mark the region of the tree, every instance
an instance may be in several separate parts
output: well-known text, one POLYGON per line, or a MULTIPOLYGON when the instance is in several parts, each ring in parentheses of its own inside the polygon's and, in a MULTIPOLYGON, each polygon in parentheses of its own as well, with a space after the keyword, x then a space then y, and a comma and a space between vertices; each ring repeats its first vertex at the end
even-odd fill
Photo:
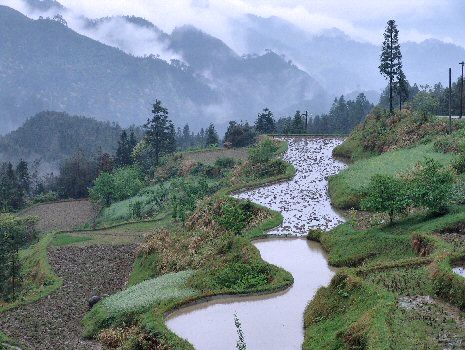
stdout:
POLYGON ((98 171, 99 173, 106 172, 110 172, 112 171, 114 166, 114 162, 111 156, 107 153, 103 153, 99 158, 99 166, 98 171))
POLYGON ((382 75, 389 80, 389 91, 390 113, 393 114, 393 95, 394 81, 397 79, 402 68, 402 56, 399 42, 397 25, 394 20, 388 20, 384 35, 384 40, 382 46, 382 50, 380 58, 381 63, 379 69, 382 75))
POLYGON ((206 138, 205 145, 206 147, 218 145, 219 143, 219 138, 217 133, 213 124, 210 124, 206 131, 206 138))
POLYGON ((80 150, 69 159, 64 161, 60 167, 60 174, 57 179, 57 191, 62 198, 82 198, 88 196, 88 190, 98 175, 98 163, 92 159, 88 159, 80 150))
POLYGON ((393 222, 395 214, 404 212, 410 204, 410 200, 406 194, 406 184, 402 180, 389 175, 377 174, 371 178, 367 191, 367 196, 361 201, 361 208, 364 210, 376 212, 387 212, 391 223, 393 222))
POLYGON ((399 110, 403 109, 402 108, 402 103, 408 100, 410 87, 402 68, 400 68, 396 83, 395 84, 395 91, 398 96, 399 100, 399 110))
POLYGON ((252 127, 246 122, 245 124, 235 122, 230 120, 228 128, 225 134, 224 141, 225 147, 246 147, 254 143, 256 138, 256 134, 252 127))
POLYGON ((121 134, 120 139, 118 142, 118 146, 115 158, 115 162, 118 167, 122 167, 127 166, 132 164, 132 157, 131 157, 134 146, 131 145, 131 142, 135 142, 135 137, 133 133, 130 133, 134 139, 130 141, 128 137, 127 133, 124 129, 121 134))
POLYGON ((145 139, 150 152, 154 158, 154 165, 157 166, 162 156, 168 154, 173 153, 176 149, 175 130, 174 125, 171 120, 168 119, 168 110, 163 107, 160 100, 156 100, 152 111, 153 115, 151 119, 150 118, 144 126, 146 131, 145 135, 145 139))
POLYGON ((305 129, 305 125, 302 118, 300 111, 296 111, 296 112, 292 121, 292 127, 291 125, 292 133, 297 134, 302 134, 306 132, 305 129))
POLYGON ((4 163, 0 165, 0 211, 4 212, 8 212, 12 210, 18 210, 23 206, 24 202, 24 192, 19 182, 15 171, 11 163, 4 163))
POLYGON ((36 234, 34 227, 36 219, 28 217, 17 217, 10 214, 2 214, 0 217, 0 266, 2 267, 0 270, 0 300, 15 300, 18 294, 21 282, 21 266, 19 256, 19 249, 27 243, 33 240, 36 234))
POLYGON ((423 118, 425 120, 436 112, 439 106, 439 102, 436 96, 432 94, 425 91, 421 91, 413 98, 412 104, 413 110, 418 112, 423 118))
POLYGON ((31 189, 31 180, 28 167, 28 163, 26 161, 22 160, 18 163, 18 164, 16 168, 16 174, 21 191, 25 194, 29 194, 31 189))
POLYGON ((104 205, 108 205, 115 201, 121 201, 137 195, 144 186, 145 185, 141 171, 136 166, 129 166, 131 167, 120 168, 111 173, 104 172, 100 174, 94 182, 93 186, 89 191, 90 197, 95 201, 99 201, 104 205))
POLYGON ((276 133, 276 127, 274 117, 273 118, 273 114, 268 108, 264 108, 262 113, 259 114, 255 123, 255 130, 260 134, 269 134, 276 133))
POLYGON ((112 202, 115 195, 115 186, 114 179, 111 174, 107 172, 102 172, 95 181, 93 187, 89 190, 90 198, 95 201, 99 201, 105 206, 109 206, 112 202))

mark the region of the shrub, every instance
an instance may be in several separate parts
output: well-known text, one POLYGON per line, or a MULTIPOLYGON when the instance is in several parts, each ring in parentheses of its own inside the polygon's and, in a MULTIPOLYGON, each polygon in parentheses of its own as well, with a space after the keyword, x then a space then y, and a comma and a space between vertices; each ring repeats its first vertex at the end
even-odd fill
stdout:
POLYGON ((39 194, 33 197, 33 203, 40 203, 53 202, 58 200, 59 198, 58 193, 57 193, 53 191, 49 191, 49 192, 39 194))
POLYGON ((249 154, 248 159, 251 164, 261 164, 270 162, 274 158, 276 157, 279 148, 273 140, 266 138, 257 145, 249 150, 249 154))
POLYGON ((132 217, 137 219, 141 219, 143 215, 143 202, 139 200, 133 201, 130 205, 132 216, 132 217))
POLYGON ((229 199, 222 205, 220 213, 216 218, 218 222, 225 230, 230 231, 238 236, 247 225, 250 220, 253 210, 252 206, 249 200, 244 202, 231 199, 227 198, 229 199))
POLYGON ((378 212, 387 212, 389 215, 390 221, 392 224, 395 214, 404 212, 410 204, 410 201, 406 192, 407 187, 404 181, 389 175, 378 174, 372 177, 369 184, 366 197, 361 201, 361 208, 364 210, 378 212))
POLYGON ((457 172, 457 173, 461 174, 465 173, 465 152, 462 151, 455 160, 452 165, 453 167, 457 172))
POLYGON ((221 168, 233 168, 235 164, 235 160, 233 158, 229 157, 219 157, 215 162, 215 166, 221 168))
POLYGON ((208 193, 208 185, 205 178, 201 178, 196 182, 182 178, 179 178, 171 181, 169 197, 173 212, 173 218, 178 219, 184 222, 188 213, 194 210, 198 199, 205 197, 208 193))
POLYGON ((430 210, 435 214, 441 214, 446 212, 449 198, 454 181, 454 177, 450 170, 442 166, 439 162, 432 159, 426 159, 425 161, 418 164, 410 175, 410 195, 415 206, 428 208, 430 210))
POLYGON ((166 156, 161 159, 160 165, 156 167, 155 172, 155 177, 157 181, 165 181, 172 178, 179 176, 181 172, 182 168, 182 154, 173 154, 175 155, 166 156))
POLYGON ((265 264, 258 264, 249 265, 240 263, 236 263, 228 266, 217 273, 214 279, 217 284, 226 288, 241 291, 252 289, 268 284, 268 279, 271 278, 271 274, 270 267, 265 264))

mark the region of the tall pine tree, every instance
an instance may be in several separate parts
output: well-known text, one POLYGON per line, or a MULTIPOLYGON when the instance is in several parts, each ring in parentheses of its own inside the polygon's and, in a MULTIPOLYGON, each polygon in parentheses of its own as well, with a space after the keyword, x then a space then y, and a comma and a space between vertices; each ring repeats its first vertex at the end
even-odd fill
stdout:
POLYGON ((160 100, 156 100, 153 106, 152 114, 153 114, 152 118, 148 120, 144 127, 146 131, 145 135, 145 139, 150 149, 150 152, 153 157, 154 163, 155 166, 159 164, 160 158, 164 155, 172 153, 176 150, 175 128, 173 122, 168 119, 168 110, 163 107, 160 100))
POLYGON ((388 20, 384 35, 384 40, 382 46, 382 50, 380 58, 381 62, 379 68, 380 72, 385 78, 389 80, 389 90, 390 112, 392 115, 393 111, 393 102, 394 82, 397 80, 402 69, 402 56, 398 36, 399 32, 396 24, 394 20, 388 20))

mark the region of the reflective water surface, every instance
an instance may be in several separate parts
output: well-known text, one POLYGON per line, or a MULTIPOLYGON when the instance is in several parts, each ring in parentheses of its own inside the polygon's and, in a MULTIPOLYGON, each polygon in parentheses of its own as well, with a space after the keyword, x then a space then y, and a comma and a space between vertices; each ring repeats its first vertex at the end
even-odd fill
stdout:
MULTIPOLYGON (((250 297, 223 298, 182 309, 171 315, 167 321, 167 326, 178 335, 192 343, 197 350, 232 350, 236 348, 237 336, 233 317, 236 313, 241 322, 248 348, 254 350, 299 350, 303 341, 303 313, 306 306, 320 287, 328 284, 334 273, 327 263, 325 255, 319 245, 301 238, 272 238, 254 242, 264 260, 284 268, 294 276, 294 284, 289 290, 274 294, 250 297)), ((284 223, 269 234, 283 234, 304 235, 309 228, 329 229, 343 220, 331 207, 327 193, 327 175, 336 174, 344 165, 331 157, 331 150, 342 141, 337 139, 323 138, 288 138, 289 149, 284 158, 295 166, 297 171, 296 176, 290 181, 268 186, 238 194, 236 197, 250 200, 282 212, 284 219, 284 223)))

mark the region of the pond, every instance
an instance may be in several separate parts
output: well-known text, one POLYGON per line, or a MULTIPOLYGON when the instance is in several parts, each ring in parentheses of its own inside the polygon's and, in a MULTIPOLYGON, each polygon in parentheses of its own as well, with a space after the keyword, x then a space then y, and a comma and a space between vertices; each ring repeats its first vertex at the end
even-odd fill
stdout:
POLYGON ((331 157, 332 149, 343 141, 335 138, 302 138, 288 138, 289 148, 284 158, 296 167, 296 175, 292 180, 263 187, 238 194, 236 198, 247 199, 281 212, 284 218, 283 224, 269 232, 274 238, 257 241, 253 244, 259 249, 263 260, 284 268, 294 276, 294 285, 283 292, 273 294, 247 297, 226 297, 184 308, 172 314, 167 320, 167 326, 178 335, 192 343, 197 350, 210 350, 214 349, 231 350, 236 348, 237 335, 234 323, 234 313, 240 319, 248 348, 254 350, 299 350, 303 341, 303 313, 306 306, 320 287, 328 284, 334 274, 327 262, 326 257, 320 246, 301 237, 311 228, 329 229, 342 222, 342 218, 332 209, 327 192, 327 177, 340 171, 345 165, 331 157), (276 238, 276 235, 292 235, 296 238, 276 238))

